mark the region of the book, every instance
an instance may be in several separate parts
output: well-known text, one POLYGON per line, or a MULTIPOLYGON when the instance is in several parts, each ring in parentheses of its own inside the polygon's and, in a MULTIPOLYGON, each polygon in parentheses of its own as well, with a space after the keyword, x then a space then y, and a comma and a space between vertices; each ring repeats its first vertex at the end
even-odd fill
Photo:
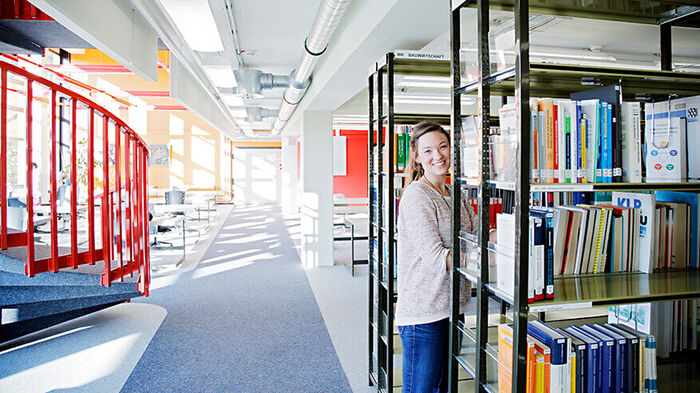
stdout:
POLYGON ((583 342, 585 346, 584 360, 584 368, 585 380, 584 384, 585 388, 584 392, 600 391, 601 387, 600 372, 600 362, 599 345, 598 341, 590 337, 586 334, 573 327, 568 327, 563 329, 572 336, 583 342))
POLYGON ((614 390, 615 355, 614 348, 615 343, 613 339, 599 332, 595 329, 588 325, 584 325, 577 328, 586 333, 591 337, 598 340, 602 355, 601 358, 601 392, 606 393, 612 393, 614 390))
POLYGON ((642 156, 641 107, 639 102, 622 102, 621 119, 622 177, 624 182, 633 183, 642 182, 642 156))
POLYGON ((594 324, 592 327, 602 333, 615 340, 615 362, 614 383, 614 392, 625 392, 630 391, 629 373, 629 357, 632 356, 628 349, 627 338, 599 324, 594 324))
POLYGON ((700 235, 699 231, 700 223, 700 213, 699 194, 688 192, 666 191, 656 191, 656 200, 664 202, 674 202, 687 204, 690 210, 690 228, 689 226, 690 249, 688 265, 692 267, 700 267, 700 256, 699 252, 700 248, 700 235))
POLYGON ((551 364, 550 387, 552 393, 568 392, 568 388, 566 383, 567 379, 569 350, 568 352, 568 338, 543 323, 535 320, 528 323, 528 334, 541 341, 551 349, 551 364))
POLYGON ((568 337, 571 344, 572 349, 570 357, 571 373, 571 393, 585 393, 589 391, 587 386, 586 373, 587 362, 586 351, 586 343, 579 339, 574 335, 560 328, 556 330, 568 337))
POLYGON ((637 249, 639 254, 637 258, 639 271, 646 273, 650 273, 653 269, 652 258, 652 242, 654 223, 655 195, 649 194, 622 192, 612 192, 612 201, 614 205, 619 206, 638 209, 639 213, 639 231, 634 235, 639 237, 637 249))
POLYGON ((604 325, 608 329, 626 338, 628 347, 627 364, 627 382, 628 390, 634 392, 640 392, 639 374, 640 370, 639 337, 609 323, 604 325))
MULTIPOLYGON (((700 121, 698 114, 700 111, 700 96, 693 96, 689 97, 681 98, 671 100, 671 113, 678 113, 679 117, 686 119, 686 146, 691 147, 700 146, 700 121)), ((689 154, 687 161, 687 173, 688 179, 696 180, 700 180, 700 154, 689 154)))

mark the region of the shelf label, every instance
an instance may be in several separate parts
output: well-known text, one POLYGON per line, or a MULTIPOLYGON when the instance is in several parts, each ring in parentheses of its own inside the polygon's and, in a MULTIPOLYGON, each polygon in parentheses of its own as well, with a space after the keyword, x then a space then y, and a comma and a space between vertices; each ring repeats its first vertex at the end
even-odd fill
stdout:
POLYGON ((592 307, 592 302, 579 302, 575 303, 556 304, 550 305, 530 306, 529 309, 530 312, 536 312, 557 311, 577 309, 590 308, 592 307))
POLYGON ((578 192, 593 191, 594 184, 579 184, 571 185, 549 184, 545 185, 541 184, 531 185, 531 192, 546 192, 565 191, 578 192))
POLYGON ((438 53, 432 53, 424 52, 413 50, 398 50, 394 52, 395 58, 419 59, 432 60, 449 60, 447 54, 443 53, 442 54, 438 53))

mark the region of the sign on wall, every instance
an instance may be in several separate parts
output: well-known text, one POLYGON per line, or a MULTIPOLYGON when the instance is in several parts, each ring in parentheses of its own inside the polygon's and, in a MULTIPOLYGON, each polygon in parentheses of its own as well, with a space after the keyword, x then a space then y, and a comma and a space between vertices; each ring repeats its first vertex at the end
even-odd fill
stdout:
POLYGON ((149 166, 170 166, 170 150, 167 144, 153 144, 150 146, 149 161, 149 166))
POLYGON ((347 174, 346 156, 347 152, 347 136, 333 136, 333 176, 346 176, 347 174))

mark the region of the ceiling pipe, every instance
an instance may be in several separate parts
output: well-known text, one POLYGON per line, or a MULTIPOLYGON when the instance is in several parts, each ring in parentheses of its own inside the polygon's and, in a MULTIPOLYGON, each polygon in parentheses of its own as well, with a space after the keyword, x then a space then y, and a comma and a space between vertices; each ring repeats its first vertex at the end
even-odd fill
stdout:
POLYGON ((263 73, 262 71, 253 69, 236 69, 234 73, 237 85, 236 94, 237 94, 249 97, 258 97, 262 96, 262 90, 264 89, 281 88, 289 86, 290 76, 286 75, 274 75, 270 73, 263 73))
POLYGON ((303 97, 309 85, 312 72, 318 59, 326 50, 327 44, 340 22, 352 0, 324 0, 313 26, 311 32, 305 41, 305 51, 299 65, 293 73, 288 86, 284 93, 283 100, 272 131, 273 136, 278 134, 290 119, 296 107, 303 97))
POLYGON ((246 107, 245 109, 247 114, 246 119, 247 122, 257 122, 262 121, 263 118, 267 118, 274 117, 278 116, 279 111, 260 107, 256 106, 257 107, 246 107))

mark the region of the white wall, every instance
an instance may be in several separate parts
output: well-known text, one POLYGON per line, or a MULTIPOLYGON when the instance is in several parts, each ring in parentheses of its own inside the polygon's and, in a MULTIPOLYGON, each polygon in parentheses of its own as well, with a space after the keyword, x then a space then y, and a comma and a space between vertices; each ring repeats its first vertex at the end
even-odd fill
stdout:
POLYGON ((281 149, 277 148, 233 148, 233 154, 234 158, 233 167, 234 191, 234 203, 242 204, 249 203, 281 203, 281 172, 280 168, 281 158, 281 149))
POLYGON ((298 180, 298 164, 299 160, 297 148, 298 135, 285 135, 282 139, 282 209, 285 214, 297 214, 300 208, 299 201, 300 186, 298 180))

